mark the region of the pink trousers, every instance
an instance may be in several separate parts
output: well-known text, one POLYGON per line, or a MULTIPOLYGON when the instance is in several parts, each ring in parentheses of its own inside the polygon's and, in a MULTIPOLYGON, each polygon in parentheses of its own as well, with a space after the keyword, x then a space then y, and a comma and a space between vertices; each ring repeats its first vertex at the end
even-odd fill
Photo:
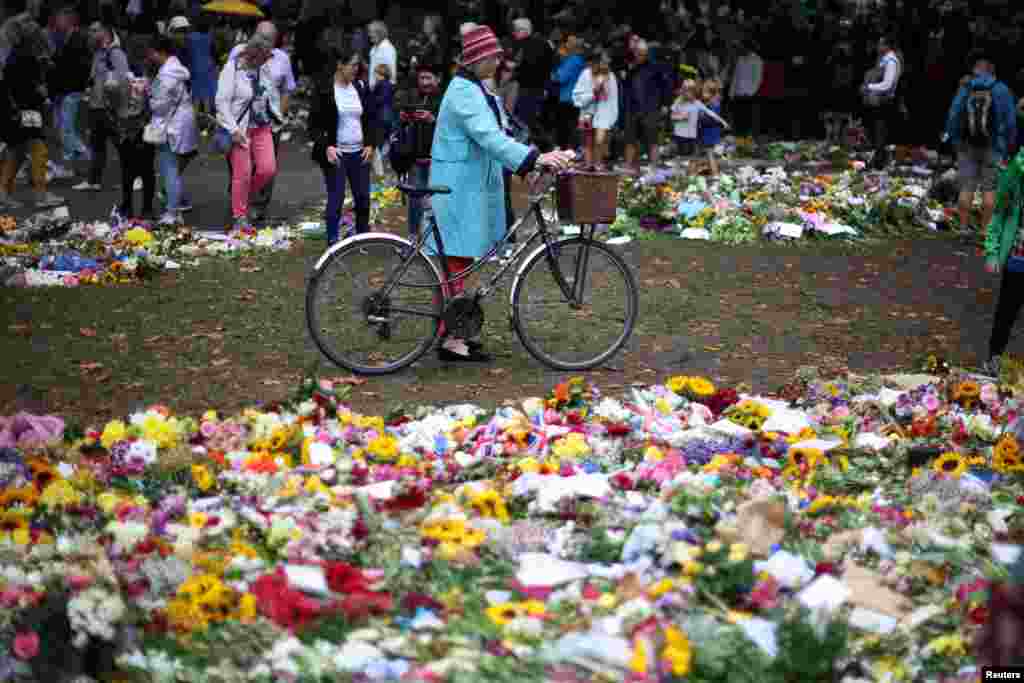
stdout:
POLYGON ((234 218, 244 218, 248 214, 250 195, 261 191, 275 175, 277 170, 271 127, 265 126, 248 130, 248 147, 243 147, 236 144, 231 148, 230 157, 232 171, 231 192, 232 214, 234 218))

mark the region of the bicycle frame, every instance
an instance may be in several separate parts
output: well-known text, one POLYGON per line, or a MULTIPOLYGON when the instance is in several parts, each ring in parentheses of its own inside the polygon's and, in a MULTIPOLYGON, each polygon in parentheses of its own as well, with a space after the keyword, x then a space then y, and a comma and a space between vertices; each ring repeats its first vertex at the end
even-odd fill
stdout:
MULTIPOLYGON (((424 230, 413 246, 413 252, 403 261, 395 275, 380 294, 386 298, 401 279, 417 253, 425 253, 423 249, 430 237, 434 238, 444 277, 442 288, 466 278, 482 269, 486 263, 506 246, 531 215, 537 218, 537 230, 530 235, 499 268, 486 283, 473 293, 477 300, 489 296, 503 277, 535 241, 540 238, 546 250, 548 262, 557 283, 572 308, 581 306, 584 286, 583 274, 587 272, 589 257, 589 249, 583 249, 582 258, 577 260, 574 281, 576 291, 570 287, 553 255, 552 246, 558 239, 548 229, 548 225, 541 210, 541 202, 550 185, 545 191, 530 197, 531 204, 525 213, 509 228, 504 237, 473 265, 453 275, 444 248, 439 225, 432 215, 429 230, 424 230)), ((583 226, 579 237, 591 240, 596 226, 583 226)), ((403 284, 403 286, 426 288, 436 286, 423 284, 403 284)), ((421 311, 400 311, 420 315, 426 315, 421 311)), ((433 318, 441 317, 430 313, 433 318)))

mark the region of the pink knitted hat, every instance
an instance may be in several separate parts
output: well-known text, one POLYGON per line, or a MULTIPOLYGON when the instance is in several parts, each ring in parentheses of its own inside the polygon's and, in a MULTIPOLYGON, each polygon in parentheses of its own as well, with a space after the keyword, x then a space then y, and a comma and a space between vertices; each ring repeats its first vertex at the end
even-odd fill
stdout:
POLYGON ((462 60, 463 66, 469 66, 493 56, 501 56, 503 51, 492 29, 486 26, 479 26, 467 32, 462 38, 463 43, 462 60))

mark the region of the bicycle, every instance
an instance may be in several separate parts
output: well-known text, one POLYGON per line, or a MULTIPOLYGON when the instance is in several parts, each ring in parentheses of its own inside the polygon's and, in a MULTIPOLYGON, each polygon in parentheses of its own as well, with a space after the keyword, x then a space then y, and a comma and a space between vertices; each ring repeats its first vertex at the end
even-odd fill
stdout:
MULTIPOLYGON (((592 369, 610 359, 628 342, 637 319, 638 294, 632 269, 613 248, 594 239, 596 225, 582 226, 578 236, 558 237, 551 232, 540 205, 558 176, 551 172, 545 188, 531 188, 530 206, 486 255, 458 273, 452 274, 434 212, 415 242, 387 233, 366 233, 350 237, 329 248, 316 262, 306 292, 306 323, 319 350, 334 363, 360 375, 390 374, 414 363, 438 342, 443 324, 449 333, 463 339, 474 338, 482 329, 485 314, 479 302, 492 293, 513 264, 518 264, 510 295, 511 325, 531 356, 557 370, 572 371, 592 369), (449 296, 449 286, 478 272, 499 253, 532 217, 538 226, 528 239, 521 240, 486 283, 469 293, 449 296), (607 317, 615 328, 595 353, 580 351, 579 346, 601 338, 593 325, 607 317), (338 270, 345 271, 353 285, 351 294, 332 302, 326 289, 344 279, 333 274, 338 270), (531 313, 557 308, 553 322, 533 325, 531 313), (432 237, 441 269, 424 250, 432 237), (336 312, 349 319, 336 322, 330 316, 336 312), (360 346, 355 337, 366 334, 366 345, 360 346), (393 354, 385 349, 392 344, 398 347, 393 354), (526 252, 539 239, 542 244, 526 252), (551 340, 537 338, 550 333, 551 340)), ((447 186, 415 187, 403 184, 397 187, 410 198, 451 193, 447 186)))

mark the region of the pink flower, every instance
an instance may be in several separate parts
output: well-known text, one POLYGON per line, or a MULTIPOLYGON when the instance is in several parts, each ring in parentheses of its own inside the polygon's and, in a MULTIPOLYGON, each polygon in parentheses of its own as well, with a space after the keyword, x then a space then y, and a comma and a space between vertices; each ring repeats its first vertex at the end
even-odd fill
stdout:
POLYGON ((980 398, 983 403, 991 405, 999 402, 998 390, 995 384, 991 383, 986 383, 981 387, 980 398))
POLYGON ((25 661, 32 659, 39 653, 40 640, 38 635, 32 631, 18 633, 15 637, 13 645, 13 654, 19 659, 25 661))
POLYGON ((217 426, 214 422, 205 421, 200 424, 200 433, 204 438, 209 439, 213 437, 217 432, 217 426))
POLYGON ((0 594, 0 606, 7 608, 13 608, 17 606, 21 596, 21 591, 15 588, 5 588, 0 594))
POLYGON ((24 412, 20 412, 9 418, 0 417, 0 448, 19 448, 23 449, 43 445, 62 438, 64 430, 64 422, 61 418, 53 416, 39 416, 24 412))
POLYGON ((843 420, 849 417, 850 413, 849 408, 845 406, 839 406, 832 411, 832 420, 837 421, 843 420))
POLYGON ((924 398, 923 403, 924 407, 930 412, 934 412, 938 410, 941 404, 938 397, 933 394, 927 394, 924 398))
POLYGON ((86 575, 72 575, 67 578, 68 585, 72 591, 79 591, 84 589, 93 583, 93 577, 86 575))

